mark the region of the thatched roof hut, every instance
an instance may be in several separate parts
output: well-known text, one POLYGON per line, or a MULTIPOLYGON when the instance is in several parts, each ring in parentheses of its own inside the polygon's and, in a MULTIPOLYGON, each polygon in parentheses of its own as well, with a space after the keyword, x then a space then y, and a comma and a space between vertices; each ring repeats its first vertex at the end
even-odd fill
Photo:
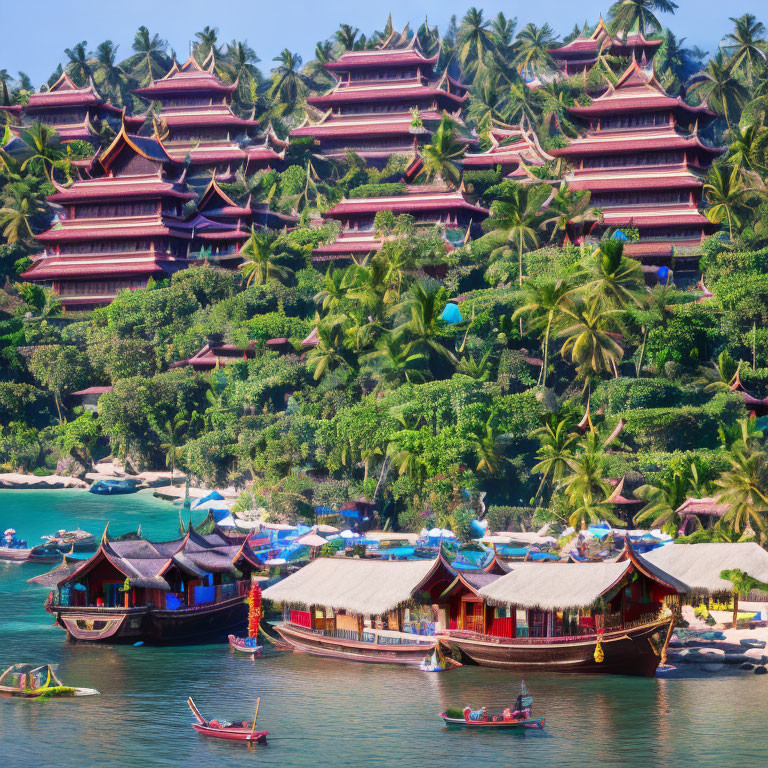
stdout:
POLYGON ((290 576, 265 590, 262 597, 280 603, 294 603, 340 610, 359 615, 383 615, 409 601, 434 566, 436 561, 387 561, 340 558, 319 558, 290 576))
POLYGON ((515 566, 512 571, 480 589, 479 594, 491 604, 503 605, 510 604, 524 608, 547 610, 588 607, 620 583, 633 566, 630 562, 572 563, 522 563, 515 566))
POLYGON ((682 584, 686 593, 708 595, 732 591, 732 583, 721 578, 720 574, 723 570, 738 569, 761 581, 768 582, 768 552, 755 543, 703 543, 699 544, 670 544, 656 549, 637 557, 666 573, 682 584))

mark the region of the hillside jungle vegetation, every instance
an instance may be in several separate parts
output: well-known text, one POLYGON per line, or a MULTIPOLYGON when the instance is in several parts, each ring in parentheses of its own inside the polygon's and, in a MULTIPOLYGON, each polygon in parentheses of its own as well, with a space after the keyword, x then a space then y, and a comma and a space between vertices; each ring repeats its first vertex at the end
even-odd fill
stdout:
MULTIPOLYGON (((343 162, 323 162, 304 141, 291 144, 286 170, 239 177, 225 191, 299 213, 301 226, 287 233, 253 232, 242 268, 232 274, 202 264, 142 290, 120 292, 114 303, 89 315, 63 312, 56 295, 17 279, 38 249, 33 238, 53 221, 45 196, 74 176, 73 161, 94 151, 86 144, 62 145, 52 129, 36 124, 22 131, 23 154, 0 153, 0 267, 3 281, 0 323, 0 464, 5 470, 82 472, 94 460, 112 452, 134 469, 177 467, 203 483, 239 483, 275 517, 311 517, 313 504, 335 507, 352 498, 375 500, 383 524, 410 530, 437 523, 463 532, 483 491, 491 528, 616 519, 608 498, 618 478, 643 501, 637 522, 675 527, 675 509, 686 496, 722 495, 732 510, 716 529, 699 536, 732 540, 766 532, 767 466, 762 422, 749 417, 741 397, 731 389, 737 380, 756 397, 768 395, 768 48, 765 25, 749 13, 734 19, 711 56, 661 26, 663 15, 676 9, 668 0, 619 0, 607 16, 614 30, 639 30, 665 39, 652 65, 665 88, 695 104, 704 98, 718 115, 705 138, 726 147, 706 179, 706 215, 722 229, 704 244, 701 270, 707 293, 662 282, 647 290, 640 266, 625 257, 618 239, 580 248, 563 244, 565 223, 590 211, 588 196, 545 181, 563 175, 557 162, 541 170, 542 185, 520 187, 494 173, 464 173, 464 187, 492 212, 482 237, 450 249, 439 232, 417 230, 409 217, 380 213, 375 226, 388 237, 379 255, 345 268, 316 269, 309 260, 312 248, 337 234, 332 225, 318 226, 317 216, 345 195, 396 194, 406 158, 395 157, 380 171, 350 153, 343 162), (260 354, 205 375, 168 367, 217 335, 237 345, 256 340, 260 354), (97 384, 114 386, 93 415, 73 406, 67 393, 97 384), (308 353, 282 356, 264 349, 266 339, 285 336, 296 349, 316 325, 320 343, 308 353), (447 302, 457 302, 463 320, 450 325, 441 318, 447 302)), ((423 49, 472 86, 465 117, 486 145, 491 120, 531 125, 545 147, 557 146, 577 132, 566 111, 614 82, 628 63, 604 53, 587 74, 549 81, 554 65, 548 49, 593 28, 586 24, 558 42, 553 30, 472 9, 441 32, 424 21, 416 30, 423 49), (546 83, 534 91, 525 84, 533 76, 546 83)), ((368 35, 343 23, 332 38, 319 42, 309 63, 286 47, 265 75, 247 41, 223 42, 211 26, 199 31, 193 53, 201 62, 213 48, 219 77, 238 84, 235 108, 271 124, 283 135, 304 118, 306 97, 332 84, 322 65, 345 50, 372 47, 389 33, 388 27, 368 35)), ((142 110, 129 90, 167 72, 174 55, 160 35, 141 26, 128 53, 109 42, 72 44, 49 84, 65 70, 80 85, 91 78, 116 105, 142 110)), ((459 182, 455 127, 447 117, 424 154, 424 175, 459 182)), ((0 104, 25 103, 34 88, 27 75, 1 69, 0 104)))

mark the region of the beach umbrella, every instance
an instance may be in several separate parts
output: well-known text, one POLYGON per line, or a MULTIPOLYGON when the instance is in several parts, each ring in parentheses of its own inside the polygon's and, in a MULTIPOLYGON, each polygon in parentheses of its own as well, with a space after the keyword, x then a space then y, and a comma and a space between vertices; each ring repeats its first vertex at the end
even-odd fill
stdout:
POLYGON ((190 504, 190 509, 198 509, 202 508, 203 504, 210 501, 221 501, 225 498, 216 491, 212 491, 212 492, 202 497, 197 499, 190 504))
POLYGON ((668 267, 662 266, 657 269, 657 273, 658 279, 665 284, 669 276, 670 271, 668 267))
POLYGON ((360 534, 357 534, 348 529, 340 532, 340 536, 345 539, 349 539, 358 538, 360 534))
POLYGON ((338 533, 339 529, 333 526, 324 524, 319 524, 313 527, 319 533, 326 533, 331 534, 338 533))
POLYGON ((315 548, 324 546, 327 542, 327 540, 313 532, 309 532, 296 539, 294 543, 296 545, 307 546, 315 548))
POLYGON ((428 532, 426 528, 422 528, 419 533, 419 537, 423 538, 428 536, 428 532))

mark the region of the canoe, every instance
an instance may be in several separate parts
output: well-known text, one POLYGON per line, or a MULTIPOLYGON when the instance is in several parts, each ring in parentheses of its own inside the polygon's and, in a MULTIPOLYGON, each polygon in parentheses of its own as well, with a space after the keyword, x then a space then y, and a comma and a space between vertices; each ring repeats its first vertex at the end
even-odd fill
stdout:
POLYGON ((17 548, 0 546, 0 561, 17 562, 27 562, 34 548, 17 548))
POLYGON ((544 718, 530 718, 524 719, 475 721, 462 718, 449 717, 446 713, 440 713, 446 725, 469 727, 470 728, 492 728, 507 729, 518 728, 543 729, 545 724, 544 718))
POLYGON ((228 641, 231 649, 238 652, 251 655, 260 656, 263 646, 257 644, 253 638, 243 638, 230 634, 228 637, 228 641))
POLYGON ((19 663, 7 668, 0 676, 0 695, 28 698, 74 697, 98 695, 99 691, 95 689, 64 686, 55 674, 55 665, 46 664, 36 667, 29 664, 19 663))
MULTIPOLYGON (((202 735, 215 738, 253 743, 266 744, 268 731, 255 731, 256 716, 252 724, 245 721, 240 721, 229 723, 222 723, 216 720, 207 720, 203 717, 190 697, 187 703, 196 721, 192 726, 196 731, 202 735)), ((258 700, 256 714, 258 714, 258 700)))
POLYGON ((111 495, 128 494, 137 492, 138 488, 136 484, 133 480, 129 479, 122 480, 122 479, 97 480, 89 489, 89 492, 98 495, 111 495))

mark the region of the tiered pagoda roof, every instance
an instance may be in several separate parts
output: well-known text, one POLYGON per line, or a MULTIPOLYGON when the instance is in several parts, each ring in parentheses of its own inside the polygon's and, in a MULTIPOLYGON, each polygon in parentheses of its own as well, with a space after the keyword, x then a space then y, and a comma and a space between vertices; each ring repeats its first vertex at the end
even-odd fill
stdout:
POLYGON ((576 74, 592 67, 596 62, 601 51, 609 52, 612 56, 634 58, 642 62, 650 61, 663 42, 663 39, 647 39, 642 34, 635 32, 628 34, 618 33, 614 35, 610 33, 601 17, 597 27, 591 35, 578 37, 566 44, 548 51, 567 76, 576 74))
MULTIPOLYGON (((370 161, 383 163, 393 154, 410 152, 415 146, 428 140, 431 130, 447 111, 463 128, 460 111, 467 98, 467 87, 452 78, 446 73, 439 77, 433 72, 438 56, 427 57, 422 52, 416 35, 411 35, 407 29, 401 33, 393 33, 375 50, 347 51, 337 60, 325 66, 337 81, 329 92, 306 99, 310 108, 306 122, 291 132, 291 137, 310 137, 315 139, 321 154, 331 157, 342 157, 348 148, 370 161), (412 128, 412 109, 418 109, 424 128, 412 128)), ((474 144, 476 140, 467 134, 464 138, 468 144, 474 144)))
POLYGON ((503 174, 513 177, 525 176, 525 166, 540 166, 554 158, 541 147, 536 132, 522 125, 515 127, 498 124, 494 124, 487 135, 491 145, 485 152, 473 153, 466 153, 462 159, 462 165, 465 170, 487 170, 500 167, 503 174))
POLYGON ((24 125, 37 121, 51 126, 56 129, 62 141, 84 140, 91 142, 96 141, 99 133, 95 121, 108 120, 115 123, 123 119, 130 130, 138 130, 144 122, 144 116, 126 117, 123 111, 106 101, 99 93, 92 79, 86 87, 78 87, 65 71, 49 89, 31 95, 28 104, 0 107, 14 116, 24 125))
POLYGON ((59 292, 66 307, 90 307, 110 302, 118 290, 143 287, 150 277, 164 277, 187 266, 192 241, 204 233, 229 230, 229 225, 211 220, 200 214, 184 216, 183 205, 195 196, 186 187, 183 168, 169 156, 162 143, 155 139, 129 134, 124 125, 113 142, 93 159, 88 170, 89 178, 76 181, 71 187, 58 187, 51 200, 64 209, 52 228, 37 237, 46 248, 22 277, 27 280, 46 284, 59 292))
POLYGON ((232 99, 238 83, 224 84, 215 73, 215 60, 212 52, 201 66, 192 55, 182 66, 175 61, 166 76, 132 92, 147 100, 160 102, 161 107, 154 120, 155 135, 163 138, 168 152, 175 160, 183 162, 188 158, 191 167, 228 173, 245 163, 251 172, 282 164, 288 143, 278 138, 270 124, 258 139, 259 122, 252 118, 240 118, 232 110, 232 99))
POLYGON ((327 261, 364 256, 380 250, 383 242, 374 231, 374 218, 379 211, 390 211, 396 215, 407 214, 414 216, 417 225, 441 225, 449 229, 478 227, 488 214, 487 210, 468 201, 462 189, 452 191, 442 184, 408 186, 403 194, 398 195, 362 198, 346 198, 325 213, 323 218, 338 220, 342 225, 341 235, 332 243, 318 247, 313 253, 313 261, 327 261))
POLYGON ((566 179, 572 188, 592 191, 592 205, 603 210, 602 227, 638 228, 641 241, 627 244, 626 253, 652 261, 668 261, 676 247, 681 253, 697 249, 705 233, 712 231, 712 225, 698 209, 705 171, 721 152, 703 140, 699 134, 699 126, 714 115, 705 105, 692 106, 666 92, 651 70, 646 70, 633 60, 618 82, 588 105, 569 107, 570 114, 585 126, 585 133, 565 147, 553 150, 552 155, 566 158, 574 166, 566 179))

